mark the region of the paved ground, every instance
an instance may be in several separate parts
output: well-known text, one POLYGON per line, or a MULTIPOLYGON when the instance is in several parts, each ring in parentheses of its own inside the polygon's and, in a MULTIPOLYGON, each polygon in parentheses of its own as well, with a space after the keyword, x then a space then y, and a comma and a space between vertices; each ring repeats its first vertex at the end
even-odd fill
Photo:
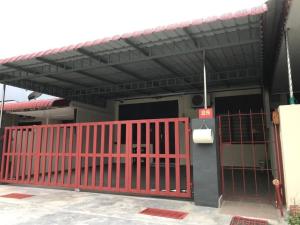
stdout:
MULTIPOLYGON (((194 224, 201 225, 214 225, 218 224, 223 225, 230 224, 231 216, 221 212, 221 210, 212 208, 195 206, 192 202, 187 201, 171 200, 155 198, 147 198, 130 196, 83 192, 78 192, 65 190, 38 188, 24 187, 8 185, 0 185, 0 195, 12 193, 23 193, 35 195, 33 197, 22 199, 13 199, 0 197, 0 224, 7 225, 17 224, 22 225, 95 225, 103 224, 107 225, 111 224, 142 225, 159 225, 157 224, 170 225, 181 224, 190 225, 194 224), (139 214, 140 211, 147 207, 153 207, 165 209, 178 210, 188 212, 188 216, 182 220, 169 219, 165 218, 148 216, 139 214)), ((272 224, 282 224, 275 220, 271 220, 272 224)))

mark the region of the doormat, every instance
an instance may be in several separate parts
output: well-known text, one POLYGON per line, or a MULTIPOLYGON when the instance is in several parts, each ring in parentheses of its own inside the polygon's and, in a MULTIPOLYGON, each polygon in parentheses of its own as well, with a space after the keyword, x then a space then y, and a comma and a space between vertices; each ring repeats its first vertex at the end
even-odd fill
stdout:
POLYGON ((253 219, 247 218, 236 216, 232 218, 230 225, 268 225, 268 222, 264 220, 253 219))
POLYGON ((32 197, 33 195, 24 194, 18 193, 9 193, 11 194, 1 195, 0 197, 11 198, 18 199, 22 199, 32 197))
POLYGON ((147 208, 139 213, 143 214, 153 216, 163 217, 175 219, 184 219, 188 214, 189 213, 179 211, 169 210, 162 209, 156 208, 147 208))

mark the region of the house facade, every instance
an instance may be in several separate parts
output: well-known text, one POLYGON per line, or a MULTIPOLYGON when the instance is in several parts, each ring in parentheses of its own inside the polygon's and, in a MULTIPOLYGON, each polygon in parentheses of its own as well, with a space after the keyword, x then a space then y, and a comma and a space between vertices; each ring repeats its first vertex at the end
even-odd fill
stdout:
MULTIPOLYGON (((286 143, 295 143, 287 138, 295 137, 285 133, 300 120, 293 118, 291 123, 281 117, 290 119, 288 106, 280 107, 297 98, 299 80, 294 74, 292 84, 296 94, 291 95, 288 65, 292 65, 291 71, 297 71, 296 54, 291 46, 291 64, 284 64, 286 48, 285 27, 290 24, 290 46, 296 45, 298 26, 294 27, 294 10, 299 6, 296 1, 269 1, 265 5, 220 16, 200 19, 112 37, 31 54, 0 60, 0 82, 63 98, 70 101, 93 106, 97 113, 93 118, 85 112, 78 112, 80 119, 70 123, 42 124, 38 126, 12 126, 6 128, 2 153, 1 182, 50 186, 166 197, 193 198, 196 204, 218 207, 224 199, 260 199, 274 201, 275 189, 272 181, 277 178, 285 191, 287 204, 291 204, 298 186, 295 175, 288 175, 286 171, 295 171, 285 161, 297 156, 298 152, 286 150, 286 143), (278 107, 281 121, 286 121, 286 127, 274 120, 278 107), (193 138, 194 130, 201 130, 200 141, 193 138), (205 133, 208 129, 211 134, 203 138, 205 133), (209 110, 199 110, 208 106, 209 110)), ((295 111, 299 110, 297 105, 293 105, 295 111)))

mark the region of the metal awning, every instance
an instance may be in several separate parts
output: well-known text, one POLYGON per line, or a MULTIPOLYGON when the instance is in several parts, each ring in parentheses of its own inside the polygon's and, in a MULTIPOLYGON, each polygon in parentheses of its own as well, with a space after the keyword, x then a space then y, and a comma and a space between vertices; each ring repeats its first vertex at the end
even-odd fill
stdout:
POLYGON ((170 93, 176 93, 186 91, 197 91, 202 88, 202 55, 205 50, 206 56, 208 87, 226 87, 247 84, 260 85, 262 80, 263 60, 263 32, 262 27, 263 15, 267 10, 267 5, 262 6, 217 17, 210 17, 163 27, 111 37, 55 49, 0 60, 0 83, 5 83, 11 85, 73 100, 89 103, 95 103, 103 99, 116 99, 126 97, 170 93))

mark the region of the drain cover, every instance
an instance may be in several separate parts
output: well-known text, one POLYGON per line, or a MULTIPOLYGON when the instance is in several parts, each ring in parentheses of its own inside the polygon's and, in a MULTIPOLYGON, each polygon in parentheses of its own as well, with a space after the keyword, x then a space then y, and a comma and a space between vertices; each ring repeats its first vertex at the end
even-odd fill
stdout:
POLYGON ((247 218, 236 216, 232 218, 230 225, 268 225, 268 222, 264 220, 253 219, 247 218))
POLYGON ((179 219, 183 219, 189 214, 187 213, 179 211, 169 210, 168 210, 156 208, 147 208, 139 213, 152 216, 167 217, 165 218, 179 219))
POLYGON ((32 197, 33 195, 24 194, 20 193, 12 193, 8 194, 0 196, 0 197, 11 198, 20 199, 32 197))

